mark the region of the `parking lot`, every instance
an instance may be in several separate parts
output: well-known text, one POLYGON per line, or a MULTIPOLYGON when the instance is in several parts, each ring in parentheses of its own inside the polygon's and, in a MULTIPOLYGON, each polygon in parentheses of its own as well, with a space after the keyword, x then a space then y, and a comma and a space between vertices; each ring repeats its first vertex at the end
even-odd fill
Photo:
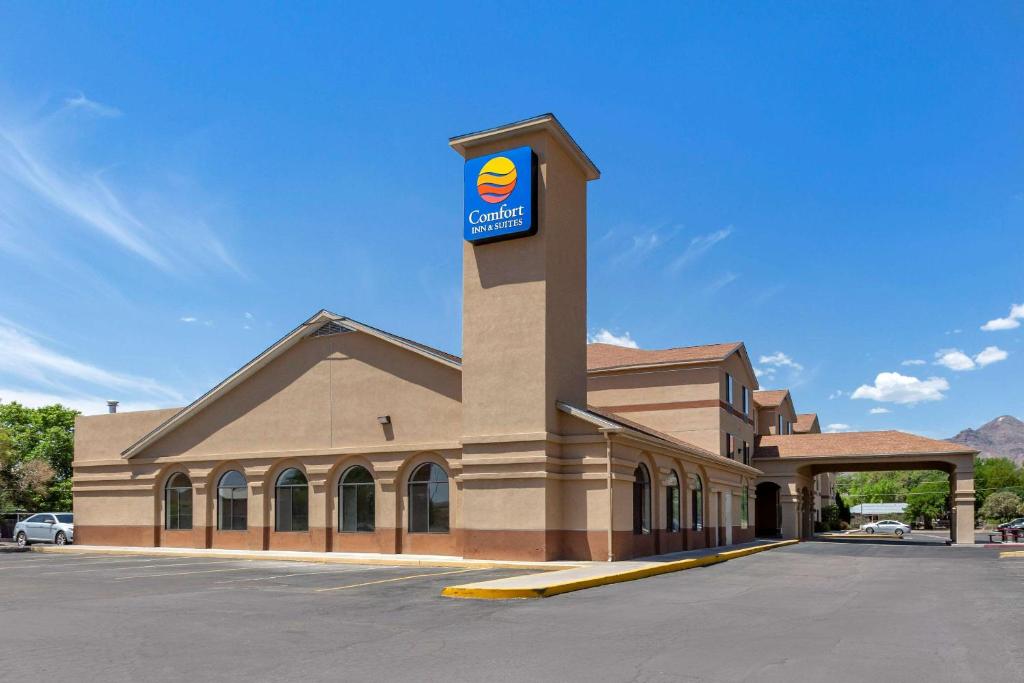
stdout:
POLYGON ((1013 681, 1024 679, 1024 656, 1019 637, 1024 559, 1000 559, 998 551, 871 542, 859 543, 805 543, 713 566, 541 600, 493 602, 446 599, 439 596, 444 585, 514 575, 519 571, 392 567, 174 557, 0 553, 0 583, 4 591, 0 623, 0 656, 8 680, 332 680, 340 679, 674 681, 872 680, 1013 681))

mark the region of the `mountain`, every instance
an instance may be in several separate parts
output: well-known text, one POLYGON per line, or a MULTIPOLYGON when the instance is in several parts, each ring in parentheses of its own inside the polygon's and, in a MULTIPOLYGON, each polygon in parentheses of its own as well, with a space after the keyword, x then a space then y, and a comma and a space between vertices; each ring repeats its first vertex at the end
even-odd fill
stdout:
POLYGON ((1024 422, 1012 416, 1004 415, 994 419, 975 430, 969 428, 962 431, 947 441, 969 446, 981 451, 981 457, 991 457, 1000 456, 1008 458, 1024 465, 1024 422))

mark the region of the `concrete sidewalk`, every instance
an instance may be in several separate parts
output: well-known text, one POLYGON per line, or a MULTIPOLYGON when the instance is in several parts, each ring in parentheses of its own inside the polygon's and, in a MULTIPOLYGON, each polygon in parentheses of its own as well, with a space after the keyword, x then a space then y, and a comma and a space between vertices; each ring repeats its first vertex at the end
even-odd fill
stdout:
POLYGON ((448 587, 441 592, 446 597, 495 600, 525 598, 542 598, 599 586, 640 579, 667 573, 716 564, 756 553, 798 543, 794 540, 775 542, 756 541, 740 544, 724 551, 718 548, 681 552, 629 561, 607 563, 591 563, 567 569, 448 587))

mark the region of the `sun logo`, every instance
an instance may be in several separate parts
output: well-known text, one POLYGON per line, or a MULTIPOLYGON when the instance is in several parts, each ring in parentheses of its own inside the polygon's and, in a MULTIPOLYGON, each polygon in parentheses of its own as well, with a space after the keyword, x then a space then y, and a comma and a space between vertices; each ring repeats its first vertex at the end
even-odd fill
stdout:
POLYGON ((511 160, 500 155, 488 161, 480 170, 477 180, 477 190, 481 198, 486 202, 494 204, 499 203, 507 199, 515 188, 517 180, 517 173, 515 165, 511 160))

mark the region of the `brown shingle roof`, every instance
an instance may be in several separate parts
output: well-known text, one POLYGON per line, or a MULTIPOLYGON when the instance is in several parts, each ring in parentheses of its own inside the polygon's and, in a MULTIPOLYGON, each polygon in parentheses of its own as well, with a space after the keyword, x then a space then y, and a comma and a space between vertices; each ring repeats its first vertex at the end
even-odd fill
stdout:
POLYGON ((818 419, 817 413, 808 413, 806 414, 799 414, 793 426, 793 432, 799 434, 810 433, 814 427, 818 419))
POLYGON ((587 344, 587 362, 588 370, 600 370, 634 366, 683 364, 724 360, 741 346, 741 342, 734 342, 655 350, 635 349, 600 343, 587 344))
POLYGON ((768 435, 760 437, 755 454, 757 458, 816 456, 860 455, 886 455, 948 453, 971 453, 975 450, 964 446, 898 431, 878 431, 874 432, 851 432, 818 434, 768 435))
POLYGON ((754 401, 759 405, 763 407, 773 407, 781 405, 785 398, 790 393, 786 388, 779 390, 762 390, 753 392, 754 401))

